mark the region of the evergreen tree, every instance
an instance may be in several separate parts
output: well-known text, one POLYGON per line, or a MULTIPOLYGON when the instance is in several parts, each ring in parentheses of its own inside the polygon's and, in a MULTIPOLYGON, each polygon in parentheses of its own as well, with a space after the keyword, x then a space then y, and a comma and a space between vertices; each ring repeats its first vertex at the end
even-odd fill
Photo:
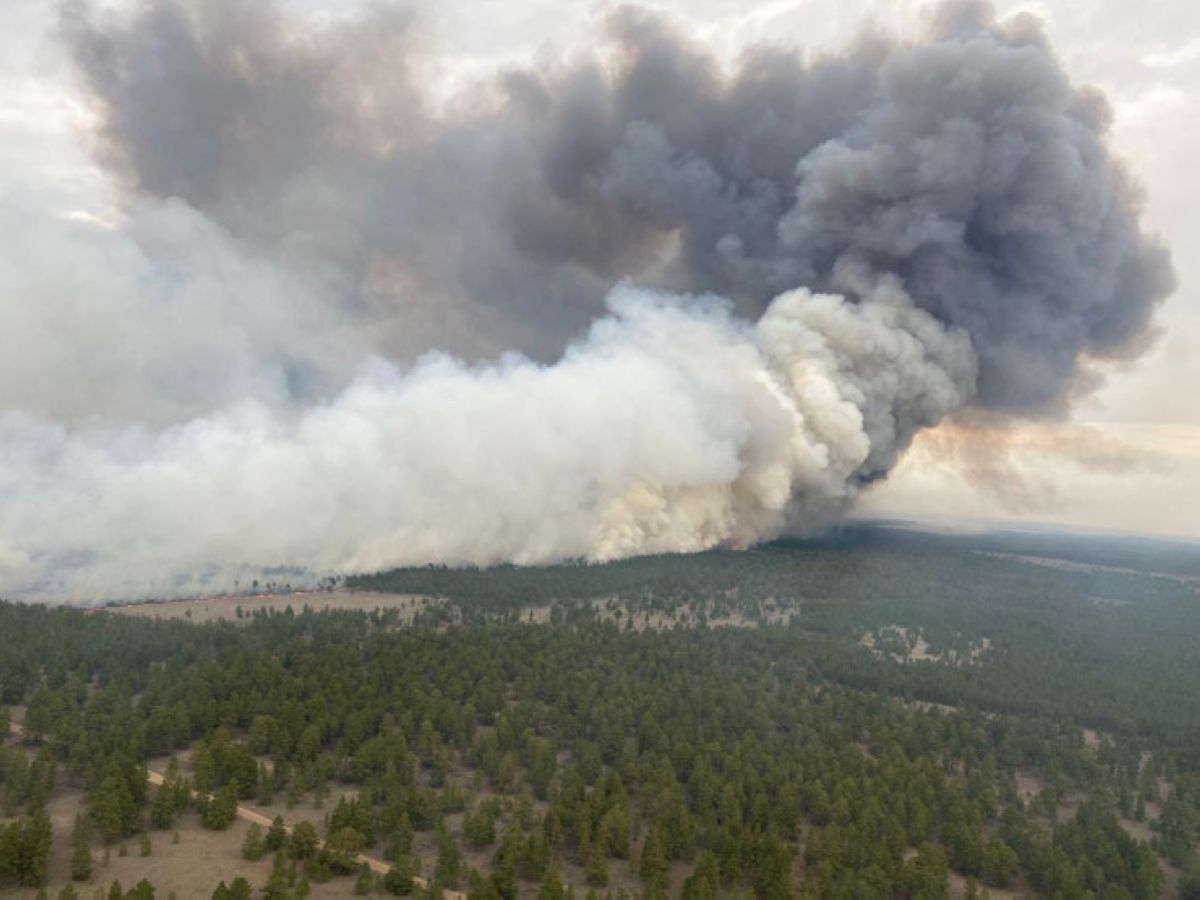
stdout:
POLYGON ((274 801, 274 777, 268 771, 265 763, 260 762, 258 768, 258 772, 256 792, 256 802, 258 806, 263 807, 270 806, 274 801))
POLYGON ((754 881, 755 891, 759 897, 770 898, 789 898, 793 893, 791 878, 791 851, 772 828, 762 840, 758 850, 754 881))
POLYGON ((265 850, 273 853, 283 849, 287 841, 287 830, 284 822, 281 816, 277 815, 272 821, 272 823, 265 836, 264 843, 265 850))
POLYGON ((131 820, 136 814, 136 808, 128 786, 117 770, 110 770, 90 799, 91 816, 105 842, 112 842, 128 835, 131 820))
POLYGON ((70 867, 71 878, 75 881, 84 882, 91 880, 94 868, 92 852, 86 843, 81 841, 75 841, 72 853, 70 867))
POLYGON ((494 842, 496 838, 494 819, 486 805, 480 805, 477 809, 468 812, 463 821, 463 835, 470 846, 477 848, 488 846, 494 842))
POLYGON ((229 783, 220 789, 204 806, 201 813, 201 819, 204 827, 214 830, 223 830, 228 828, 236 818, 237 813, 238 791, 237 781, 229 783))
POLYGON ((1019 859, 1014 850, 997 837, 992 837, 984 848, 981 877, 985 884, 995 887, 1007 887, 1018 875, 1020 866, 1019 859))
POLYGON ((319 844, 319 835, 314 825, 306 820, 302 820, 293 827, 290 844, 293 856, 298 859, 307 859, 313 856, 319 844))
POLYGON ((355 870, 357 857, 365 845, 365 841, 362 835, 355 829, 349 826, 344 826, 331 835, 325 843, 323 854, 325 861, 336 874, 349 874, 355 870))
POLYGON ((390 893, 396 896, 404 896, 413 892, 414 884, 414 869, 411 857, 402 854, 395 861, 384 878, 384 888, 390 893))
POLYGON ((444 821, 438 823, 437 834, 437 858, 435 866, 434 880, 442 885, 453 887, 458 884, 461 866, 461 856, 457 843, 447 830, 444 821))
POLYGON ((411 853, 413 838, 413 829, 407 813, 402 813, 393 832, 387 848, 387 857, 394 860, 411 853))
POLYGON ((668 884, 668 865, 663 839, 659 827, 652 827, 648 833, 642 849, 639 871, 640 876, 647 891, 665 892, 668 884))
POLYGON ((717 897, 720 881, 717 858, 711 851, 702 854, 694 870, 684 882, 682 893, 683 900, 713 900, 717 897))
POLYGON ((370 869, 364 862, 363 864, 359 866, 357 875, 354 886, 354 894, 357 896, 365 896, 371 893, 374 889, 374 879, 370 869))
POLYGON ((285 861, 282 853, 276 853, 273 859, 272 869, 267 881, 262 890, 263 897, 269 900, 288 900, 288 882, 285 861))
POLYGON ((603 844, 600 840, 592 841, 585 860, 585 878, 588 884, 594 887, 605 887, 608 883, 608 866, 603 844))
POLYGON ((565 900, 567 894, 556 866, 551 864, 547 869, 539 889, 538 900, 565 900))
POLYGON ((241 846, 241 853, 243 858, 249 861, 257 861, 263 858, 266 849, 261 828, 257 823, 252 822, 247 830, 245 837, 241 846))

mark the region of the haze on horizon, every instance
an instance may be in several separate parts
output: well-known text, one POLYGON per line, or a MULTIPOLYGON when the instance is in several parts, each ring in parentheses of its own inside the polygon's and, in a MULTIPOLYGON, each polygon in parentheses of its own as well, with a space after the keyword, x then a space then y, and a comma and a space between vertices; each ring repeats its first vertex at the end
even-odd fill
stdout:
POLYGON ((997 3, 994 27, 977 4, 857 3, 646 3, 648 11, 449 3, 413 11, 295 0, 253 10, 225 0, 50 5, 22 0, 7 8, 0 87, 0 218, 9 234, 0 261, 0 591, 79 598, 191 591, 268 565, 356 571, 408 562, 533 562, 745 544, 852 514, 1010 519, 1200 538, 1200 217, 1200 186, 1190 163, 1200 152, 1200 16, 1181 2, 1139 11, 1114 3, 997 3), (952 170, 976 146, 961 122, 990 115, 989 91, 1030 99, 1013 145, 1045 142, 1042 196, 980 185, 952 170), (955 233, 961 210, 978 201, 1012 226, 1035 200, 1063 249, 1043 255, 1014 244, 995 256, 1015 277, 923 256, 911 234, 955 254, 982 239, 955 233), (980 106, 964 113, 953 94, 918 86, 942 65, 983 74, 980 106), (611 69, 591 68, 587 38, 608 21, 611 69), (773 110, 799 96, 802 109, 788 145, 773 110), (886 101, 873 94, 878 61, 892 55, 886 101), (861 209, 879 206, 866 238, 861 209))

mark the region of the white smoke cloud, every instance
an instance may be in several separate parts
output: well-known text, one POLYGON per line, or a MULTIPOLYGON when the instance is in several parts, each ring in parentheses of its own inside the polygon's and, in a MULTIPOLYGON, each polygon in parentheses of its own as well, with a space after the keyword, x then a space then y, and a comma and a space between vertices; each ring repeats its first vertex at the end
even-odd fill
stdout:
POLYGON ((264 576, 264 567, 286 567, 322 575, 438 561, 460 564, 535 563, 566 558, 609 559, 636 554, 749 544, 779 532, 795 513, 798 494, 812 526, 841 508, 856 492, 854 477, 891 457, 916 429, 961 404, 972 391, 974 367, 965 335, 947 332, 891 285, 859 305, 800 289, 779 297, 756 326, 739 320, 717 298, 683 298, 621 288, 610 297, 610 311, 553 366, 513 355, 493 365, 471 367, 444 355, 430 355, 407 372, 374 361, 333 401, 291 414, 251 401, 156 432, 140 428, 64 428, 25 414, 0 415, 0 536, 0 590, 21 595, 87 600, 206 591, 264 576))
POLYGON ((246 253, 222 229, 179 200, 140 203, 116 223, 79 213, 58 217, 20 202, 0 203, 0 230, 5 236, 0 271, 0 409, 18 410, 76 424, 90 419, 156 425, 180 421, 251 395, 272 406, 343 385, 370 345, 351 318, 329 306, 329 287, 246 253))

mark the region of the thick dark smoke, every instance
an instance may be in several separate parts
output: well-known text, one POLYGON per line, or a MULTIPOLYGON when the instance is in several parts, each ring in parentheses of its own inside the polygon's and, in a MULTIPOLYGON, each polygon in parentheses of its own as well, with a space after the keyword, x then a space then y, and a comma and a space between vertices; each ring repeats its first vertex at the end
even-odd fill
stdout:
MULTIPOLYGON (((1007 414, 1043 414, 1063 408, 1093 360, 1132 355, 1145 345, 1153 311, 1174 284, 1166 249, 1139 229, 1139 192, 1105 146, 1110 113, 1102 97, 1070 84, 1033 18, 997 22, 983 3, 947 3, 919 41, 868 34, 841 54, 809 59, 787 48, 753 47, 731 71, 652 12, 624 7, 606 18, 603 46, 536 69, 506 71, 437 105, 421 87, 434 58, 417 19, 385 7, 350 22, 315 25, 262 1, 148 0, 129 15, 104 17, 78 2, 65 7, 62 26, 95 116, 95 154, 120 186, 134 224, 165 215, 198 218, 232 258, 275 271, 265 323, 236 311, 252 359, 287 388, 285 398, 247 387, 252 413, 224 410, 156 435, 57 430, 44 423, 7 420, 6 437, 54 452, 11 456, 10 466, 53 494, 54 504, 14 503, 0 517, 0 572, 12 589, 82 591, 194 589, 200 568, 242 572, 256 565, 300 565, 335 571, 416 561, 531 561, 742 544, 826 520, 852 500, 860 484, 885 475, 917 431, 968 405, 1007 414), (480 360, 512 347, 551 367, 516 358, 476 370, 440 357, 409 373, 378 367, 350 383, 344 356, 410 358, 432 346, 480 360), (337 334, 337 344, 263 341, 294 285, 311 333, 337 334), (119 512, 78 511, 90 529, 53 531, 34 507, 74 514, 76 490, 111 499, 119 512), (165 517, 155 505, 163 471, 197 487, 196 505, 165 517), (277 496, 247 485, 282 457, 306 480, 304 500, 280 483, 277 496), (100 535, 141 518, 174 537, 137 535, 127 559, 100 546, 100 535), (664 297, 664 293, 720 295, 726 303, 664 297), (605 300, 620 282, 651 290, 605 300), (250 515, 239 503, 248 490, 261 506, 250 515), (474 448, 500 441, 487 460, 474 448), (188 515, 215 521, 196 531, 188 515)), ((134 235, 142 267, 158 272, 156 253, 134 235)), ((186 255, 183 282, 213 254, 186 255)), ((229 406, 228 390, 197 410, 229 406)))
POLYGON ((624 8, 609 17, 604 50, 550 71, 518 71, 501 75, 493 103, 449 119, 434 116, 413 81, 411 18, 387 9, 348 25, 305 30, 265 3, 155 1, 127 22, 97 25, 73 15, 67 30, 99 110, 103 157, 136 193, 182 198, 243 239, 336 266, 348 275, 352 299, 388 305, 405 301, 385 275, 401 269, 408 284, 450 306, 464 298, 539 332, 526 348, 549 358, 602 308, 602 297, 618 278, 645 279, 668 289, 721 293, 756 315, 779 293, 797 286, 860 295, 844 271, 899 277, 917 306, 968 332, 980 359, 979 403, 1020 413, 1052 406, 1069 389, 1083 356, 1121 355, 1145 333, 1152 309, 1173 284, 1165 250, 1137 229, 1138 194, 1104 145, 1110 112, 1100 95, 1072 87, 1031 18, 998 26, 983 3, 945 5, 926 40, 913 44, 867 38, 844 55, 804 63, 795 52, 754 48, 732 73, 644 9, 624 8))

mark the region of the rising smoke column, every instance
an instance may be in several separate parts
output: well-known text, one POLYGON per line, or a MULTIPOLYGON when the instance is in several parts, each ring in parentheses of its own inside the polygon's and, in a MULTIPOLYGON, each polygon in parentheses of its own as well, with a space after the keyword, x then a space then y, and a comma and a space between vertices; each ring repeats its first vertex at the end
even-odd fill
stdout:
POLYGON ((936 421, 968 397, 974 365, 968 342, 889 292, 859 304, 801 289, 779 297, 756 327, 735 319, 718 299, 668 297, 625 289, 611 296, 612 310, 550 367, 513 356, 496 365, 471 368, 445 355, 431 355, 407 372, 376 362, 334 401, 288 417, 253 402, 160 431, 66 431, 12 415, 0 416, 0 447, 5 447, 0 533, 20 541, 0 546, 0 558, 38 592, 189 592, 261 577, 262 561, 320 572, 354 572, 434 560, 453 564, 536 563, 570 558, 613 559, 638 554, 746 545, 783 529, 790 515, 802 514, 810 526, 826 521, 854 495, 853 476, 895 446, 897 421, 906 431, 936 421))
MULTIPOLYGON (((887 474, 916 432, 969 405, 1016 416, 1061 410, 1091 360, 1132 355, 1144 345, 1153 309, 1173 285, 1166 251, 1138 228, 1138 193, 1104 144, 1109 114, 1101 97, 1069 84, 1032 18, 997 23, 980 3, 946 4, 919 41, 867 36, 843 53, 807 61, 791 50, 754 48, 732 72, 651 13, 627 7, 608 18, 609 45, 536 70, 506 71, 438 112, 418 88, 429 50, 413 17, 389 9, 319 28, 265 4, 218 0, 153 0, 126 17, 100 17, 75 3, 64 8, 63 32, 96 115, 96 154, 125 194, 128 220, 104 237, 116 270, 97 277, 150 295, 116 310, 141 352, 151 354, 154 417, 146 428, 127 404, 96 398, 85 424, 60 390, 33 397, 5 391, 0 438, 0 589, 84 597, 209 590, 270 565, 340 573, 407 563, 537 562, 745 545, 788 530, 818 527, 844 510, 864 484, 887 474), (240 343, 236 378, 211 378, 230 364, 227 351, 177 365, 171 347, 189 348, 192 324, 213 308, 240 343), (408 362, 430 346, 454 351, 467 361, 439 354, 408 362), (353 359, 391 357, 357 372, 353 359)), ((69 294, 56 271, 36 282, 50 321, 71 321, 69 294)), ((67 358, 48 384, 75 384, 67 358)), ((28 257, 3 262, 27 284, 28 257)))

